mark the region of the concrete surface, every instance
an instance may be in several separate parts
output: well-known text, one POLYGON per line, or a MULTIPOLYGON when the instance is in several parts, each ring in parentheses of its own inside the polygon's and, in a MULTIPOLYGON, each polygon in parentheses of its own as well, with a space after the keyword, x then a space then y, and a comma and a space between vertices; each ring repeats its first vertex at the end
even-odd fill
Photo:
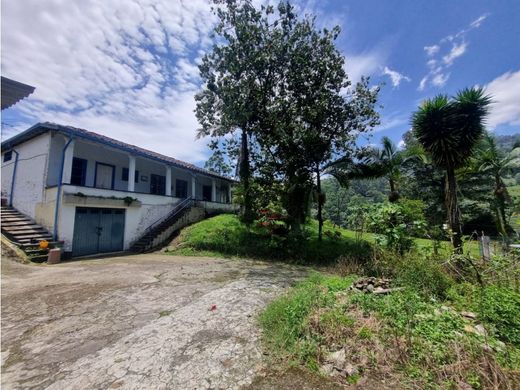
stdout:
POLYGON ((10 260, 4 253, 2 260, 2 347, 2 389, 200 389, 237 388, 250 384, 257 373, 263 369, 256 314, 272 299, 306 273, 304 269, 280 264, 245 261, 149 254, 103 259, 79 261, 50 266, 24 265, 10 260))

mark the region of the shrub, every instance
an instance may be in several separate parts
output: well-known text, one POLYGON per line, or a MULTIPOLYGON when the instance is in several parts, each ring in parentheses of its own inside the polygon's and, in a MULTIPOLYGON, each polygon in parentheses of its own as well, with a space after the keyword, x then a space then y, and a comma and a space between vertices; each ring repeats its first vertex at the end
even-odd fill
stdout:
POLYGON ((403 200, 397 203, 391 203, 387 202, 372 209, 369 216, 369 226, 372 231, 381 235, 378 239, 379 243, 389 249, 397 252, 401 254, 411 249, 414 244, 413 236, 421 236, 424 232, 426 224, 424 216, 424 206, 423 202, 414 200, 403 200))

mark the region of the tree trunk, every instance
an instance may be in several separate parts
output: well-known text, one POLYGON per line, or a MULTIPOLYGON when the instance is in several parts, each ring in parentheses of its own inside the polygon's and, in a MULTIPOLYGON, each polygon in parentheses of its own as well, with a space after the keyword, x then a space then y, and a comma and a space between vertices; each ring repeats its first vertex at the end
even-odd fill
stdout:
POLYGON ((244 194, 244 206, 242 218, 245 223, 249 225, 253 222, 254 218, 252 207, 252 200, 250 188, 250 164, 249 159, 248 140, 248 136, 247 131, 243 128, 241 139, 241 156, 239 173, 240 177, 240 181, 242 185, 244 194))
POLYGON ((321 243, 322 239, 323 221, 322 212, 322 199, 321 188, 321 184, 320 171, 318 166, 316 170, 317 178, 317 182, 318 204, 318 215, 317 215, 319 226, 318 237, 318 239, 321 243))
POLYGON ((388 179, 389 179, 390 191, 390 195, 389 193, 388 198, 389 202, 396 202, 398 201, 400 196, 399 193, 396 188, 396 184, 394 178, 390 176, 388 179))
POLYGON ((460 219, 460 211, 458 206, 457 193, 457 186, 455 174, 455 170, 451 167, 447 169, 446 176, 446 186, 445 197, 449 226, 451 230, 451 240, 456 253, 462 254, 463 250, 462 241, 462 235, 460 219))
POLYGON ((495 196, 497 217, 499 230, 503 237, 503 239, 507 240, 507 229, 505 219, 505 193, 506 189, 502 182, 502 181, 499 175, 495 175, 495 196))

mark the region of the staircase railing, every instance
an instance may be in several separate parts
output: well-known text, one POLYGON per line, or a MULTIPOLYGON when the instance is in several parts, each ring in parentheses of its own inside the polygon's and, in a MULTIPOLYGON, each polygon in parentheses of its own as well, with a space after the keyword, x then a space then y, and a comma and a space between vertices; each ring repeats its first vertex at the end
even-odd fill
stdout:
POLYGON ((195 200, 192 198, 186 198, 176 205, 171 212, 164 217, 160 218, 154 222, 146 229, 144 231, 141 235, 134 243, 140 240, 140 238, 145 236, 162 223, 174 218, 176 216, 181 212, 188 208, 193 206, 195 204, 195 200))

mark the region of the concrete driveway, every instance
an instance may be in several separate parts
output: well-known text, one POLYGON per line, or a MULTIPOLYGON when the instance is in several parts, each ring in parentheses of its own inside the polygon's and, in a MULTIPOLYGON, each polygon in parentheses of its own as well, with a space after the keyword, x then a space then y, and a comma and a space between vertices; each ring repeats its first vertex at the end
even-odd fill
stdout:
POLYGON ((256 314, 272 299, 306 273, 303 268, 251 261, 147 254, 106 259, 78 261, 52 266, 22 265, 2 257, 2 347, 2 389, 9 389, 174 389, 237 388, 250 383, 262 366, 262 360, 256 314))

